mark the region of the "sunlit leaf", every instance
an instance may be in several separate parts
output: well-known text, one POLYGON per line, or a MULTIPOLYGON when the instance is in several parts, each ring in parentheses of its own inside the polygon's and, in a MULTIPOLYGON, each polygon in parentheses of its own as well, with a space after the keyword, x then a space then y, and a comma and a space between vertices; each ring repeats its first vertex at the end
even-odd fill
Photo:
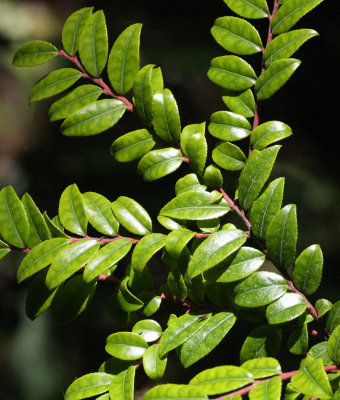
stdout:
POLYGON ((253 117, 255 112, 255 100, 251 88, 240 93, 226 90, 222 91, 222 100, 233 113, 239 114, 246 118, 253 117))
POLYGON ((76 400, 94 396, 108 391, 109 386, 112 381, 114 377, 112 375, 104 373, 90 373, 79 378, 74 381, 68 388, 65 394, 65 400, 76 400))
POLYGON ((248 120, 241 115, 237 114, 227 111, 218 111, 211 115, 210 123, 208 127, 209 132, 214 136, 222 140, 227 141, 235 141, 240 140, 250 135, 251 126, 248 120))
POLYGON ((258 19, 268 17, 269 13, 269 10, 267 5, 266 0, 224 0, 224 1, 232 11, 245 18, 258 19))
POLYGON ((240 148, 230 143, 226 142, 222 142, 216 146, 212 153, 212 157, 215 163, 222 168, 228 170, 233 171, 242 169, 245 165, 246 157, 240 148))
POLYGON ((154 380, 158 380, 162 379, 164 374, 167 363, 167 357, 159 358, 159 344, 154 344, 147 349, 143 355, 143 364, 144 370, 146 374, 149 378, 154 380))
POLYGON ((131 261, 131 265, 134 270, 141 272, 144 268, 147 263, 151 258, 154 254, 164 247, 165 243, 166 236, 162 234, 154 233, 145 236, 139 241, 134 250, 132 254, 131 261))
POLYGON ((130 366, 127 370, 123 371, 114 378, 111 383, 109 387, 109 391, 110 399, 129 400, 133 400, 134 396, 134 388, 135 370, 136 370, 134 366, 130 366))
POLYGON ((262 150, 270 144, 274 143, 280 140, 290 136, 292 132, 291 128, 287 125, 281 122, 277 121, 269 121, 263 124, 262 124, 255 128, 251 136, 250 143, 254 149, 258 150, 262 150))
POLYGON ((281 373, 281 367, 279 363, 275 358, 269 357, 265 357, 263 358, 251 359, 242 364, 241 367, 247 370, 252 374, 255 379, 259 379, 264 378, 270 376, 277 375, 281 373))
POLYGON ((148 346, 146 341, 139 335, 135 333, 127 332, 117 332, 108 336, 105 349, 109 354, 120 359, 125 360, 135 360, 141 358, 148 346))
POLYGON ((18 49, 14 55, 12 63, 13 65, 21 67, 29 67, 39 65, 44 63, 50 60, 56 56, 59 50, 53 45, 47 42, 43 41, 35 40, 37 41, 31 41, 24 44, 18 49))

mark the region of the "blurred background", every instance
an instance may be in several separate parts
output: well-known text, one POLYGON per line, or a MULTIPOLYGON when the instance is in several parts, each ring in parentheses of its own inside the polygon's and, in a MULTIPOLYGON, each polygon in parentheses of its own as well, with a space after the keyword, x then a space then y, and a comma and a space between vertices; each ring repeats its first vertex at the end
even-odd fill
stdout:
MULTIPOLYGON (((216 44, 210 34, 210 28, 217 17, 232 14, 221 0, 188 0, 183 8, 183 0, 174 0, 170 2, 130 0, 126 2, 110 1, 60 0, 36 1, 0 0, 0 188, 9 184, 13 185, 19 195, 29 192, 41 210, 46 210, 51 217, 56 214, 60 195, 67 185, 76 182, 82 192, 91 191, 99 192, 113 200, 120 195, 131 196, 146 207, 152 217, 156 217, 161 206, 174 196, 173 184, 183 174, 183 169, 169 177, 145 185, 136 173, 136 164, 119 165, 109 154, 110 146, 116 136, 141 127, 133 115, 125 116, 121 123, 101 135, 85 138, 69 138, 61 135, 58 123, 48 122, 48 109, 54 99, 28 105, 29 92, 36 81, 56 67, 67 66, 64 60, 54 60, 39 67, 29 68, 11 67, 11 61, 15 50, 24 42, 37 39, 49 41, 61 49, 60 37, 63 23, 73 11, 86 6, 104 9, 108 26, 110 45, 123 29, 133 23, 142 22, 141 66, 151 63, 162 68, 166 86, 172 90, 178 102, 183 125, 208 121, 213 112, 225 109, 219 90, 205 77, 212 58, 224 54, 224 50, 216 44)), ((293 128, 293 136, 285 140, 273 173, 273 177, 286 176, 285 204, 294 203, 298 206, 299 228, 298 252, 313 243, 320 243, 325 259, 325 271, 322 285, 315 298, 324 297, 335 302, 339 297, 338 266, 340 235, 340 168, 336 135, 340 133, 338 115, 340 43, 337 15, 331 7, 330 1, 326 1, 297 24, 295 28, 314 28, 321 35, 309 41, 297 52, 296 57, 302 59, 302 64, 289 82, 269 101, 262 105, 260 121, 277 120, 285 122, 293 128)), ((105 300, 112 289, 103 283, 88 310, 77 319, 65 327, 56 326, 48 311, 32 323, 25 315, 25 300, 27 285, 16 285, 16 272, 21 256, 12 253, 0 262, 0 399, 5 400, 61 400, 67 387, 75 377, 96 370, 107 357, 104 350, 106 336, 115 331, 116 325, 105 309, 105 300)), ((236 329, 221 346, 220 364, 239 361, 233 349, 240 335, 236 329)), ((174 357, 169 362, 167 377, 169 381, 186 382, 196 370, 193 366, 178 377, 176 373, 176 361, 174 357)), ((225 179, 225 188, 231 195, 236 188, 237 174, 227 173, 225 179)), ((146 380, 141 372, 137 377, 137 390, 145 391, 146 380)), ((261 21, 253 21, 262 33, 268 31, 261 21)), ((213 364, 213 357, 204 359, 205 368, 213 364)), ((245 337, 250 327, 239 325, 245 337)), ((252 61, 257 62, 259 72, 260 60, 253 56, 252 61)), ((164 306, 165 313, 177 311, 164 306)))

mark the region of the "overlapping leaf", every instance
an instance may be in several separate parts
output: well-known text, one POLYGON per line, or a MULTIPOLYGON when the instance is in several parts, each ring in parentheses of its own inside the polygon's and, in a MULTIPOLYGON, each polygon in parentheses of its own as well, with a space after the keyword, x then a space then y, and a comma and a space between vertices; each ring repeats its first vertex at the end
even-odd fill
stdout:
POLYGON ((255 112, 255 100, 251 88, 240 93, 226 90, 222 91, 222 100, 233 113, 239 114, 246 118, 253 117, 255 112))
POLYGON ((158 251, 164 247, 165 243, 166 236, 162 234, 153 233, 143 237, 138 243, 135 248, 132 254, 131 263, 132 268, 136 271, 141 272, 151 257, 158 251))
POLYGON ((267 381, 262 382, 254 387, 249 393, 249 399, 252 400, 280 400, 281 397, 282 381, 280 377, 275 377, 267 381))
POLYGON ((150 151, 155 146, 155 141, 151 133, 146 129, 140 129, 128 133, 121 136, 113 142, 110 151, 117 161, 122 162, 126 162, 135 160, 140 158, 150 151))
POLYGON ((139 334, 146 342, 153 342, 159 339, 162 334, 162 329, 160 325, 156 321, 149 319, 147 320, 142 320, 136 323, 133 328, 131 332, 139 334))
POLYGON ((104 373, 90 373, 79 378, 74 381, 68 388, 65 394, 65 400, 76 400, 94 396, 108 391, 109 386, 114 378, 112 375, 104 373))
POLYGON ((328 342, 327 347, 328 355, 332 361, 333 360, 337 365, 339 363, 340 357, 340 326, 337 326, 334 330, 328 342))
POLYGON ((206 186, 202 185, 198 179, 197 175, 192 173, 188 174, 181 178, 177 181, 175 187, 175 191, 177 196, 185 192, 194 191, 200 192, 204 192, 206 188, 206 186))
POLYGON ((165 244, 166 249, 170 256, 174 258, 178 258, 180 255, 182 251, 189 241, 194 237, 195 233, 188 229, 182 228, 173 231, 168 235, 166 239, 165 244))
POLYGON ((68 230, 73 233, 77 234, 84 237, 87 229, 87 219, 83 202, 82 196, 76 184, 72 184, 65 189, 61 196, 59 203, 59 212, 60 220, 63 226, 68 230))
POLYGON ((167 363, 167 358, 165 357, 161 359, 159 356, 159 344, 154 344, 147 349, 143 355, 143 367, 146 374, 149 378, 155 380, 159 380, 163 377, 167 363))
POLYGON ((253 132, 251 138, 250 143, 253 148, 257 150, 262 150, 269 145, 290 136, 292 132, 291 128, 287 125, 281 122, 277 121, 269 121, 265 123, 258 126, 253 132))
POLYGON ((246 157, 240 148, 230 143, 226 142, 222 142, 216 146, 212 153, 212 157, 215 163, 219 166, 224 169, 233 171, 242 169, 245 165, 246 157))
POLYGON ((223 185, 223 178, 221 172, 217 167, 213 165, 209 165, 205 170, 203 176, 203 181, 208 187, 213 188, 221 188, 223 185))
POLYGON ((105 349, 109 354, 117 358, 124 360, 135 360, 141 358, 148 346, 146 341, 139 335, 135 333, 127 332, 117 332, 108 336, 105 349))
POLYGON ((328 316, 326 324, 327 329, 331 332, 339 325, 340 325, 340 301, 337 301, 332 307, 328 316))
POLYGON ((279 363, 275 358, 269 357, 265 357, 261 358, 253 359, 247 361, 240 366, 247 370, 252 374, 255 379, 259 379, 264 378, 270 376, 277 375, 281 373, 281 367, 279 363))
POLYGON ((286 293, 281 297, 267 307, 266 314, 269 324, 278 324, 293 320, 299 316, 304 313, 307 307, 306 303, 303 297, 296 293, 286 293))
POLYGON ((134 388, 135 370, 135 366, 130 366, 127 370, 123 371, 114 378, 111 383, 109 387, 109 391, 110 399, 133 400, 134 396, 134 388))
POLYGON ((241 115, 236 114, 228 111, 219 111, 212 114, 208 128, 210 133, 214 136, 222 140, 227 141, 233 141, 240 140, 250 135, 250 131, 251 127, 249 121, 241 115))
POLYGON ((186 142, 186 153, 189 159, 189 162, 192 169, 195 172, 199 175, 202 175, 205 165, 207 157, 207 142, 205 136, 202 134, 193 134, 186 142))
POLYGON ((228 6, 229 8, 239 15, 245 18, 255 19, 259 19, 263 18, 268 17, 269 11, 266 0, 223 0, 228 6))
POLYGON ((191 385, 184 385, 168 384, 160 385, 153 388, 146 393, 144 400, 164 400, 169 399, 176 400, 205 400, 209 398, 205 395, 205 391, 198 387, 191 385))

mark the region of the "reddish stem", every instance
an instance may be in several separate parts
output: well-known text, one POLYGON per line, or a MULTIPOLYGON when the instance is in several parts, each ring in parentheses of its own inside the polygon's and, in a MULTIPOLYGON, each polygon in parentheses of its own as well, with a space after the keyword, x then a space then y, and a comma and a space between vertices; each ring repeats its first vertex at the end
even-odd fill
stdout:
POLYGON ((290 290, 298 294, 303 297, 304 301, 306 302, 307 308, 315 320, 318 320, 318 315, 316 310, 303 293, 301 292, 295 287, 293 282, 289 280, 287 280, 288 286, 290 290))
POLYGON ((241 218, 249 230, 251 229, 251 224, 250 222, 245 215, 244 210, 240 210, 233 200, 229 197, 223 189, 224 188, 220 188, 218 189, 222 194, 224 199, 227 201, 231 208, 231 210, 236 212, 241 218))

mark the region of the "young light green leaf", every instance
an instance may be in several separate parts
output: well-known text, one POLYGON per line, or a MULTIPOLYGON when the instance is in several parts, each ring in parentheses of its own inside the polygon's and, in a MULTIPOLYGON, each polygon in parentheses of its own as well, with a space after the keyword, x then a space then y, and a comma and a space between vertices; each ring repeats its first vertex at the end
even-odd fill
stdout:
POLYGON ((84 67, 88 73, 94 77, 99 77, 106 64, 108 52, 108 43, 107 30, 105 16, 102 10, 99 10, 89 17, 81 30, 79 40, 79 55, 84 67))
POLYGON ((249 360, 242 364, 241 367, 247 370, 252 374, 255 379, 259 379, 264 378, 270 376, 277 375, 281 373, 281 367, 279 363, 275 358, 269 357, 263 357, 265 358, 260 358, 249 360))
POLYGON ((200 192, 204 192, 206 188, 206 186, 200 184, 200 182, 196 174, 191 173, 186 175, 182 178, 179 179, 176 183, 175 187, 175 191, 177 196, 185 192, 194 191, 200 192))
POLYGON ((147 349, 143 355, 143 367, 146 374, 150 379, 155 380, 159 380, 163 377, 167 363, 167 356, 161 359, 159 356, 159 344, 154 344, 147 349))
POLYGON ((147 342, 153 342, 159 339, 162 334, 162 329, 160 325, 155 321, 150 319, 146 319, 140 321, 135 324, 132 330, 133 333, 136 333, 140 335, 147 342))
POLYGON ((286 293, 281 297, 277 300, 268 306, 266 312, 266 316, 270 324, 278 324, 290 321, 296 318, 305 312, 307 305, 303 297, 296 293, 286 293))
POLYGON ((258 19, 265 18, 269 16, 269 10, 267 5, 266 0, 224 0, 228 7, 237 14, 245 18, 258 19))
POLYGON ((59 203, 59 212, 60 220, 63 226, 68 230, 73 233, 77 234, 81 236, 85 236, 87 228, 87 218, 83 202, 82 196, 76 184, 72 184, 67 187, 62 194, 59 203))
POLYGON ((44 63, 50 60, 55 57, 58 53, 58 49, 50 43, 43 41, 35 40, 37 41, 31 41, 24 44, 18 49, 14 55, 12 63, 13 65, 21 67, 29 67, 39 65, 44 63))
POLYGON ((151 234, 144 236, 137 244, 132 254, 131 263, 131 268, 138 272, 142 272, 147 263, 154 254, 164 247, 165 243, 166 236, 162 234, 155 233, 151 233, 151 234))
POLYGON ((223 178, 221 172, 217 167, 213 165, 209 165, 205 170, 202 178, 204 183, 210 188, 215 188, 213 189, 219 188, 223 186, 223 178))
POLYGON ((139 58, 140 36, 142 24, 139 23, 128 26, 119 36, 113 45, 109 57, 107 69, 108 71, 108 76, 114 90, 120 94, 125 94, 132 88, 136 75, 139 69, 139 58))
POLYGON ((123 371, 114 378, 111 383, 109 387, 109 391, 110 399, 129 400, 133 400, 134 396, 134 388, 135 370, 135 366, 130 366, 127 370, 123 371))
POLYGON ((198 387, 190 385, 188 385, 164 384, 166 385, 159 385, 149 390, 146 394, 144 400, 190 400, 205 400, 209 398, 205 395, 205 391, 198 387))
POLYGON ((304 325, 300 326, 292 331, 292 332, 289 336, 287 342, 287 346, 290 352, 293 354, 299 355, 306 354, 308 349, 308 331, 307 324, 302 324, 304 325))
POLYGON ((94 396, 108 391, 110 384, 114 378, 112 375, 104 373, 90 373, 79 378, 74 381, 68 388, 65 394, 65 400, 77 400, 86 398, 94 396))
POLYGON ((167 251, 170 255, 172 257, 176 259, 179 258, 180 255, 182 251, 189 241, 195 236, 195 232, 193 232, 190 230, 185 228, 181 228, 179 229, 174 230, 166 237, 165 246, 167 251))
POLYGON ((258 100, 265 100, 269 98, 283 86, 288 80, 295 71, 300 65, 301 61, 294 59, 281 59, 273 62, 270 66, 265 72, 261 74, 256 83, 255 88, 256 95, 258 100))
POLYGON ((248 120, 241 115, 232 112, 226 111, 218 111, 211 115, 210 123, 208 129, 211 135, 225 141, 235 141, 240 140, 250 135, 251 126, 248 120))
POLYGON ((255 100, 251 89, 246 90, 240 93, 238 92, 229 91, 225 89, 222 92, 222 100, 230 110, 234 113, 239 114, 246 118, 250 118, 254 116, 255 110, 255 100))
POLYGON ((124 311, 129 312, 133 312, 143 307, 143 302, 138 298, 130 291, 128 287, 129 278, 127 275, 121 282, 117 291, 116 296, 117 299, 120 306, 124 311))
POLYGON ((221 17, 216 19, 212 28, 211 32, 216 42, 229 52, 241 55, 248 55, 260 52, 263 46, 261 38, 258 32, 252 24, 243 19, 229 16, 227 17, 221 17))
POLYGON ((337 301, 333 306, 331 309, 327 319, 326 328, 327 326, 328 331, 333 332, 336 327, 340 324, 340 301, 337 301))
POLYGON ((189 159, 189 162, 192 169, 195 172, 199 175, 202 175, 205 165, 207 157, 207 142, 205 136, 201 134, 194 134, 187 140, 186 145, 186 153, 189 159))
POLYGON ((147 342, 139 335, 135 333, 127 332, 118 332, 108 336, 105 349, 107 353, 117 358, 124 360, 135 360, 140 359, 143 355, 148 346, 147 342))
POLYGON ((296 205, 287 205, 276 214, 272 219, 268 227, 266 235, 266 242, 269 256, 272 262, 279 267, 287 269, 293 264, 296 250, 297 234, 297 226, 296 205))
POLYGON ((65 120, 61 126, 61 132, 67 136, 89 136, 98 134, 110 128, 118 122, 123 115, 126 109, 124 103, 119 100, 113 99, 103 99, 89 104, 76 111, 65 120))
POLYGON ((280 377, 275 377, 267 381, 262 382, 254 387, 249 393, 249 400, 280 400, 281 398, 282 381, 280 377))
POLYGON ((337 326, 332 333, 328 342, 327 347, 328 355, 332 361, 333 360, 337 365, 339 363, 340 357, 340 326, 337 326))
POLYGON ((322 360, 324 365, 332 365, 333 363, 328 354, 328 342, 322 342, 315 345, 309 350, 307 355, 312 357, 315 359, 320 359, 322 360))
POLYGON ((149 215, 143 207, 134 200, 130 198, 124 196, 120 196, 117 200, 112 203, 112 208, 115 215, 118 220, 124 228, 133 233, 139 235, 147 235, 151 233, 152 229, 152 223, 151 219, 149 215))
POLYGON ((242 171, 239 179, 238 194, 239 201, 242 207, 246 210, 248 210, 256 199, 262 188, 268 179, 275 161, 277 154, 281 146, 273 146, 260 152, 253 151, 248 159, 246 164, 242 171))
POLYGON ((153 138, 152 134, 146 129, 140 129, 128 133, 120 137, 113 142, 110 151, 117 161, 122 162, 127 162, 135 160, 140 158, 150 151, 154 146, 156 142, 153 138))
POLYGON ((23 205, 17 195, 12 186, 6 186, 0 190, 0 233, 3 239, 11 245, 20 248, 24 248, 29 236, 29 227, 28 218, 23 205))
POLYGON ((67 19, 63 27, 62 32, 62 41, 64 49, 69 56, 74 56, 79 47, 79 38, 82 31, 92 13, 93 7, 85 7, 71 14, 67 19))
POLYGON ((140 161, 138 165, 138 173, 142 175, 145 181, 153 181, 161 178, 173 172, 179 168, 183 161, 183 156, 179 150, 171 147, 162 149, 154 150, 144 155, 140 161))
POLYGON ((246 157, 240 148, 228 142, 222 142, 216 146, 212 153, 212 157, 215 163, 222 168, 228 170, 233 171, 242 169, 245 165, 246 157))
POLYGON ((211 66, 208 72, 208 76, 211 81, 220 86, 226 89, 237 91, 242 91, 247 89, 253 86, 256 82, 256 75, 254 71, 251 66, 247 62, 240 58, 232 55, 227 55, 229 56, 225 56, 214 58, 211 62, 211 66))
POLYGON ((276 121, 269 121, 265 123, 258 126, 252 133, 250 143, 253 148, 261 151, 269 145, 292 135, 292 131, 290 127, 282 122, 276 121))
POLYGON ((193 124, 185 126, 182 131, 180 138, 181 148, 184 154, 187 155, 186 148, 186 144, 191 137, 196 134, 205 135, 205 128, 206 124, 204 121, 203 123, 197 124, 193 124))

